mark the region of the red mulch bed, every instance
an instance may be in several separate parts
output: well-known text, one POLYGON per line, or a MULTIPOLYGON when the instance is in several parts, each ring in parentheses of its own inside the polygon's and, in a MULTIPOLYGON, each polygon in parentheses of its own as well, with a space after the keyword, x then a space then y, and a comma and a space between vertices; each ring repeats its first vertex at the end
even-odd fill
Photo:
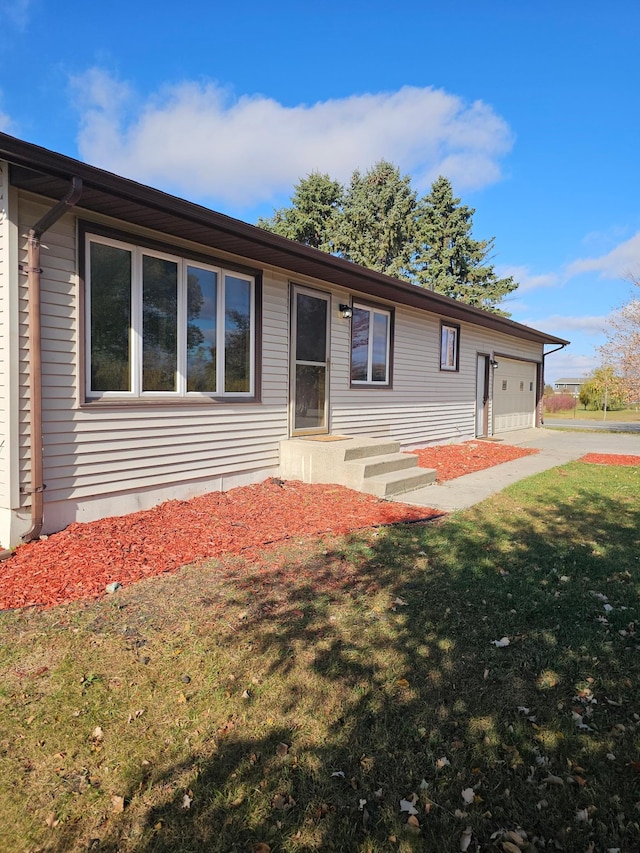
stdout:
POLYGON ((579 459, 579 461, 592 464, 620 466, 640 466, 640 455, 609 454, 589 453, 579 459))
POLYGON ((484 441, 469 441, 461 444, 443 445, 436 445, 414 451, 418 457, 420 467, 435 469, 437 473, 437 480, 441 482, 455 478, 464 474, 468 474, 539 452, 537 449, 525 448, 484 441))
MULTIPOLYGON (((417 520, 441 515, 438 510, 385 501, 335 485, 307 485, 270 479, 261 484, 212 493, 186 501, 169 501, 153 509, 87 523, 75 523, 62 531, 40 541, 21 546, 10 559, 0 564, 0 610, 32 606, 48 607, 103 595, 107 585, 115 581, 125 586, 147 577, 169 572, 189 563, 260 548, 279 541, 328 533, 343 534, 359 528, 417 520)), ((435 446, 417 452, 420 467, 435 468, 442 481, 536 452, 494 443, 473 441, 462 444, 435 446)))
POLYGON ((115 581, 128 585, 146 577, 172 571, 189 563, 226 554, 235 554, 287 539, 328 533, 343 534, 358 528, 424 519, 442 514, 432 509, 385 501, 335 485, 305 485, 300 482, 268 480, 260 484, 212 493, 186 501, 168 501, 153 509, 87 523, 74 523, 64 530, 40 541, 20 546, 12 557, 0 564, 0 610, 30 606, 49 607, 82 599, 100 597, 105 591, 105 586, 115 581))

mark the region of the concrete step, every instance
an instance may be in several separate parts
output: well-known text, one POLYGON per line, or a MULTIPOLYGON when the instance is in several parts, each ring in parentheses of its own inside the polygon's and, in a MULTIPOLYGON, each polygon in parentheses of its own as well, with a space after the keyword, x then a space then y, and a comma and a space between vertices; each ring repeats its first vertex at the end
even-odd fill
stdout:
POLYGON ((397 452, 382 455, 370 456, 348 461, 345 464, 352 468, 358 468, 363 478, 367 478, 391 472, 414 468, 418 465, 417 455, 397 452))
POLYGON ((434 483, 436 479, 436 470, 420 468, 410 472, 406 470, 394 471, 364 479, 361 491, 381 497, 386 497, 404 494, 434 483))
POLYGON ((400 449, 400 442, 389 439, 383 439, 364 437, 354 437, 344 445, 344 461, 351 461, 372 456, 377 456, 398 453, 400 449))

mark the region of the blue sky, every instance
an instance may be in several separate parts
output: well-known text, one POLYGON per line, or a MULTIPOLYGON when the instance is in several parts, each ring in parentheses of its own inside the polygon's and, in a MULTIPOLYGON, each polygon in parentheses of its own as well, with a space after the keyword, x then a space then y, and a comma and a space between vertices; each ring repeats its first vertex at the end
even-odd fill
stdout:
POLYGON ((474 236, 495 239, 496 270, 513 275, 522 285, 505 305, 515 319, 573 341, 570 347, 547 360, 547 379, 582 375, 597 365, 608 316, 632 296, 627 274, 640 275, 640 76, 637 65, 640 6, 635 0, 528 2, 396 2, 254 3, 112 1, 99 5, 71 0, 0 0, 0 130, 252 222, 288 201, 294 182, 315 169, 346 182, 355 168, 365 170, 383 157, 399 166, 422 195, 440 172, 448 177, 461 201, 475 208, 474 236))

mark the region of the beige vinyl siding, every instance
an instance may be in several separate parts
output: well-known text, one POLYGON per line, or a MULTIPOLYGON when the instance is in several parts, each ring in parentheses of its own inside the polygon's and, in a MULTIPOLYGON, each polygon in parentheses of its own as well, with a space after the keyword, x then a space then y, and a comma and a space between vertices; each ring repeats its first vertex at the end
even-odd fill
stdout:
POLYGON ((517 357, 541 360, 542 346, 465 323, 460 323, 460 369, 456 372, 440 370, 440 325, 441 317, 399 306, 395 312, 395 332, 392 388, 350 388, 345 358, 348 364, 349 323, 333 318, 333 359, 341 364, 332 373, 331 389, 333 406, 332 431, 337 433, 392 437, 406 447, 415 446, 432 442, 472 438, 475 434, 477 352, 504 352, 517 357))
MULTIPOLYGON (((98 498, 110 506, 118 494, 151 491, 173 497, 180 485, 191 484, 192 494, 218 488, 224 481, 244 475, 254 482, 278 471, 280 441, 287 436, 287 384, 288 286, 286 280, 263 277, 262 385, 261 403, 148 403, 83 405, 80 366, 85 358, 80 340, 79 284, 76 272, 76 218, 68 213, 43 238, 42 258, 43 402, 45 517, 67 518, 60 506, 47 514, 47 506, 98 498)), ((21 421, 21 481, 29 482, 27 392, 23 389, 21 421)), ((24 235, 47 208, 25 193, 21 206, 20 233, 24 235)), ((27 388, 28 330, 25 301, 21 327, 22 387, 27 388)), ((124 230, 123 223, 109 223, 124 230)), ((168 239, 156 234, 155 239, 168 239)))

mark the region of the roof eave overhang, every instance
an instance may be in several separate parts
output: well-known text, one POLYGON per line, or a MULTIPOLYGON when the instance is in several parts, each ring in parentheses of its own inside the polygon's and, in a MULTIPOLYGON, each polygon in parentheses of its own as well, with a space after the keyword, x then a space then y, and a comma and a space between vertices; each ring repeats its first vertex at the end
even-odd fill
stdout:
POLYGON ((328 282, 361 294, 431 312, 451 319, 470 323, 541 344, 568 344, 565 340, 416 286, 365 268, 287 239, 228 216, 37 146, 0 133, 0 157, 12 164, 11 181, 17 187, 57 200, 64 194, 72 177, 82 178, 83 186, 82 209, 192 241, 232 254, 261 266, 282 269, 290 275, 302 275, 328 282))

